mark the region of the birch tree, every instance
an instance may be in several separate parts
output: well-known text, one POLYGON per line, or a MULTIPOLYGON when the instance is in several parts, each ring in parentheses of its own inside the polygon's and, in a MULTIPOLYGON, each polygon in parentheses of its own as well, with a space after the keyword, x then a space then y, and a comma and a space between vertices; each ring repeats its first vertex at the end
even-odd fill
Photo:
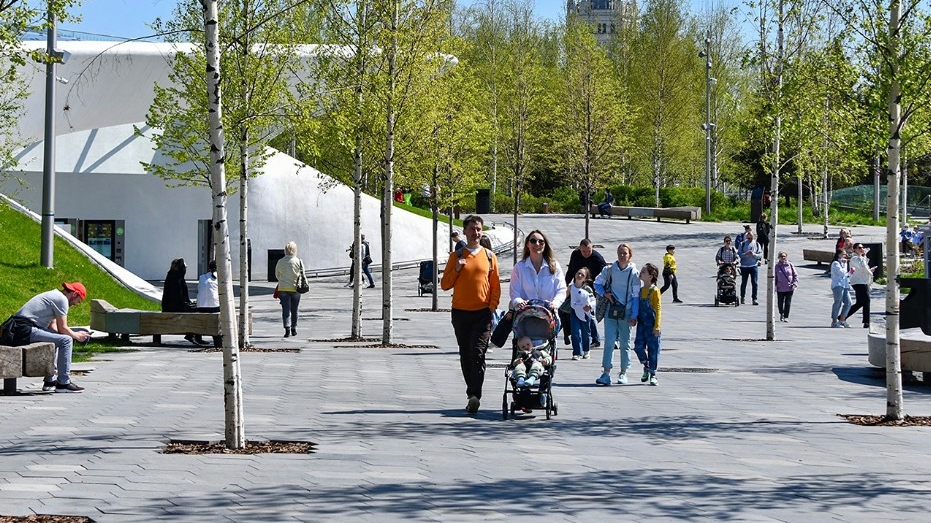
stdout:
MULTIPOLYGON (((563 48, 564 64, 560 89, 553 91, 550 106, 555 109, 551 114, 555 117, 547 127, 555 131, 551 161, 555 168, 563 167, 586 195, 585 201, 590 201, 597 186, 607 186, 617 181, 624 161, 624 153, 629 145, 629 127, 632 116, 625 90, 615 77, 612 65, 604 50, 596 41, 588 26, 571 18, 567 25, 563 48)), ((590 213, 585 210, 584 238, 589 238, 590 213)))
POLYGON ((700 125, 703 120, 699 109, 703 106, 704 76, 697 57, 696 32, 687 19, 680 0, 651 0, 641 17, 639 31, 632 43, 630 72, 631 98, 637 109, 634 135, 636 142, 634 160, 640 173, 649 173, 650 186, 654 187, 655 205, 659 207, 659 188, 665 185, 694 182, 698 173, 694 168, 703 164, 701 157, 703 138, 700 125))
POLYGON ((505 50, 502 58, 504 67, 501 90, 500 117, 504 158, 509 168, 514 201, 513 218, 513 263, 517 262, 519 243, 517 221, 520 205, 520 198, 524 184, 530 176, 534 167, 541 162, 542 156, 537 146, 541 135, 545 82, 542 52, 543 34, 533 17, 533 11, 531 5, 514 2, 508 6, 505 50))
MULTIPOLYGON (((257 3, 253 0, 222 2, 224 19, 229 20, 227 37, 221 39, 221 62, 229 73, 223 77, 227 90, 225 118, 227 126, 234 131, 229 141, 239 156, 226 158, 228 171, 238 179, 238 183, 225 189, 239 193, 239 273, 240 295, 239 320, 239 347, 250 346, 248 323, 249 300, 248 233, 248 183, 268 158, 265 145, 286 126, 283 115, 292 102, 286 80, 297 68, 298 55, 281 34, 291 26, 285 24, 281 14, 297 9, 294 3, 287 0, 257 3)), ((167 153, 164 163, 143 163, 147 169, 169 182, 186 186, 212 186, 212 177, 207 156, 209 130, 205 124, 206 97, 201 74, 206 55, 199 49, 192 54, 176 53, 172 59, 171 85, 154 87, 156 95, 146 119, 147 124, 160 130, 152 136, 156 146, 167 153)), ((186 39, 193 35, 195 0, 187 0, 176 8, 174 20, 156 24, 156 31, 169 35, 169 40, 186 39)))
POLYGON ((889 0, 886 8, 878 1, 848 0, 837 6, 837 13, 846 20, 855 37, 854 42, 861 61, 878 63, 876 83, 885 94, 888 127, 885 136, 887 191, 886 214, 886 259, 887 279, 885 311, 886 315, 886 418, 900 421, 904 417, 899 330, 900 293, 897 279, 899 264, 897 244, 899 227, 898 214, 902 140, 910 119, 928 110, 925 98, 931 82, 931 14, 926 3, 916 0, 889 0))
POLYGON ((227 448, 240 449, 245 445, 245 441, 239 349, 235 342, 237 338, 237 327, 234 322, 235 308, 231 275, 232 271, 227 216, 227 201, 225 163, 225 145, 222 96, 222 72, 220 66, 218 0, 200 0, 203 8, 206 59, 205 76, 207 91, 207 117, 210 140, 210 169, 213 198, 213 223, 217 244, 217 259, 221 333, 223 337, 225 428, 225 440, 227 448))

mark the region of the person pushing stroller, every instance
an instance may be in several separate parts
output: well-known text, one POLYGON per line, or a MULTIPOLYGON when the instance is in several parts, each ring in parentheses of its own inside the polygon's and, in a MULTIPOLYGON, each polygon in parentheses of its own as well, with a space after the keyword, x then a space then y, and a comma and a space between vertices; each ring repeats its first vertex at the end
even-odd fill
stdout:
POLYGON ((517 357, 512 364, 513 368, 513 377, 516 378, 516 386, 519 388, 528 387, 532 387, 538 382, 543 374, 545 368, 549 366, 552 362, 552 358, 546 349, 549 345, 547 341, 538 346, 534 346, 533 340, 528 336, 523 336, 518 339, 518 352, 517 357))

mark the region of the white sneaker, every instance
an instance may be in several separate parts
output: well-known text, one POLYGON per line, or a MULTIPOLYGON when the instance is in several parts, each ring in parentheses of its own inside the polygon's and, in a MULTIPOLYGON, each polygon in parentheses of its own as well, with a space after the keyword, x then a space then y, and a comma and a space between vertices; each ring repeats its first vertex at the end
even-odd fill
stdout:
POLYGON ((654 375, 649 378, 649 383, 651 386, 655 386, 659 384, 655 375, 654 375))
POLYGON ((621 372, 618 376, 617 383, 623 385, 628 383, 628 379, 626 373, 627 372, 621 372))
POLYGON ((571 358, 572 361, 576 361, 580 360, 580 356, 576 355, 573 355, 571 358))
POLYGON ((582 358, 583 359, 588 360, 586 359, 590 359, 590 352, 584 352, 582 358))

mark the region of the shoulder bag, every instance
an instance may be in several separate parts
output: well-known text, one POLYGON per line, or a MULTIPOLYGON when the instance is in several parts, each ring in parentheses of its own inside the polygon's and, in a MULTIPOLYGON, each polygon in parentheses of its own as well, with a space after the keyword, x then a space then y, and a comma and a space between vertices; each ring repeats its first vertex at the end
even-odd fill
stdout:
MULTIPOLYGON (((605 317, 608 311, 610 301, 604 296, 596 293, 596 307, 595 316, 597 322, 601 322, 605 317)), ((610 290, 611 286, 611 279, 614 263, 604 267, 609 271, 605 279, 604 288, 610 290)))
POLYGON ((300 261, 300 274, 299 274, 296 286, 296 290, 299 294, 303 294, 309 292, 309 285, 306 278, 302 261, 300 261))

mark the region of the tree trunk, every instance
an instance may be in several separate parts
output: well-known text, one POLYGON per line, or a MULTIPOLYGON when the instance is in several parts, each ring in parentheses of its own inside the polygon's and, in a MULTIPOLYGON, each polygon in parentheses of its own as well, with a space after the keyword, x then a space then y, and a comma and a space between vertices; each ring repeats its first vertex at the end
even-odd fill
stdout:
POLYGON ((773 148, 773 159, 770 190, 771 196, 771 206, 769 220, 771 227, 766 268, 766 339, 771 341, 775 339, 775 327, 774 323, 775 305, 775 275, 773 259, 773 254, 778 250, 778 210, 781 161, 780 149, 781 145, 781 114, 782 110, 781 101, 783 82, 783 66, 785 58, 784 41, 784 2, 780 0, 779 5, 779 17, 777 39, 776 76, 775 95, 776 103, 775 132, 773 148))
POLYGON ((392 42, 389 50, 388 65, 388 88, 386 108, 387 117, 386 126, 385 169, 385 178, 383 192, 384 212, 382 230, 382 318, 383 322, 382 345, 389 345, 393 343, 393 310, 391 289, 392 285, 392 257, 391 253, 392 235, 393 188, 394 144, 395 121, 396 117, 394 103, 398 71, 397 66, 397 55, 399 51, 398 33, 399 29, 399 0, 394 0, 392 4, 391 25, 392 42))
MULTIPOLYGON (((240 294, 238 324, 239 337, 238 342, 239 348, 245 348, 251 345, 248 329, 248 312, 250 307, 249 296, 249 280, 248 273, 249 269, 248 248, 248 194, 250 162, 248 147, 248 127, 244 124, 241 130, 241 141, 240 158, 241 162, 239 203, 240 207, 240 219, 239 223, 240 241, 239 249, 240 261, 239 265, 240 279, 240 294)), ((248 108, 248 91, 244 91, 246 99, 245 104, 248 108)))
POLYGON ((900 59, 899 22, 901 15, 901 0, 890 0, 890 12, 889 29, 892 60, 888 61, 891 83, 888 98, 889 138, 887 149, 888 163, 887 182, 886 257, 887 273, 886 306, 886 378, 887 396, 886 417, 895 420, 903 420, 903 399, 899 331, 899 290, 897 278, 899 271, 898 249, 896 248, 899 228, 897 207, 900 170, 900 134, 903 123, 901 119, 901 87, 897 76, 898 70, 897 60, 900 59))
MULTIPOLYGON (((362 148, 363 144, 362 131, 357 128, 356 143, 354 150, 354 176, 353 199, 353 235, 352 246, 358 246, 350 253, 353 255, 350 273, 350 277, 353 283, 353 296, 351 334, 351 339, 362 339, 361 324, 361 290, 362 278, 361 265, 362 261, 361 234, 361 211, 362 181, 363 177, 362 170, 362 148)), ((362 95, 360 89, 358 97, 361 107, 362 95)))
POLYGON ((217 11, 217 0, 201 0, 204 14, 206 61, 206 79, 208 95, 208 111, 210 142, 210 161, 211 183, 213 190, 213 222, 217 248, 218 288, 220 304, 220 321, 223 340, 225 427, 225 441, 228 449, 241 449, 245 444, 240 368, 237 328, 234 322, 234 297, 231 276, 231 261, 227 215, 227 195, 224 163, 225 159, 224 132, 222 122, 222 105, 219 36, 219 23, 217 11))

